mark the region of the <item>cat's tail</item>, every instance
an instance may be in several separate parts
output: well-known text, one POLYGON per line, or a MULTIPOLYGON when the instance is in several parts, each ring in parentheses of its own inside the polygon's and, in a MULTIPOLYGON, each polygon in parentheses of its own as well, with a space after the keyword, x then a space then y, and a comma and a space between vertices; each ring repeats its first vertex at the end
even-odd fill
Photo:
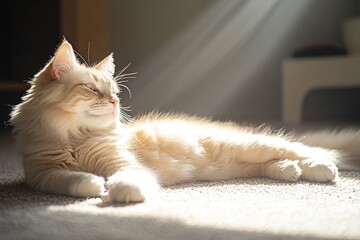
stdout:
POLYGON ((346 129, 342 130, 330 130, 315 132, 308 132, 304 134, 300 135, 299 141, 304 143, 308 145, 338 150, 341 152, 343 157, 336 162, 335 163, 340 170, 353 170, 360 171, 360 129, 346 129))

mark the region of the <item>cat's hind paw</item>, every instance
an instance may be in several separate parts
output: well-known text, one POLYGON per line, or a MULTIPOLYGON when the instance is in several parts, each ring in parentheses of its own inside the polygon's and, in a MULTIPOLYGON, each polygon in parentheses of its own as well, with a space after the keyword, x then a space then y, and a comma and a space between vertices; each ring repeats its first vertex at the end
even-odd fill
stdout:
POLYGON ((302 177, 305 180, 317 182, 336 182, 338 179, 338 169, 334 163, 330 162, 322 161, 311 159, 301 160, 300 166, 303 172, 302 177))

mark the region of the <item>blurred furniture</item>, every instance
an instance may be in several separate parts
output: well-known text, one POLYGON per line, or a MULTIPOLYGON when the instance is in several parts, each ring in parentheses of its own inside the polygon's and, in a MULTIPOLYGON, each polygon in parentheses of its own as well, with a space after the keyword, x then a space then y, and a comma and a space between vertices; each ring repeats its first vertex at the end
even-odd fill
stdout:
POLYGON ((285 60, 283 63, 282 74, 282 109, 283 115, 282 120, 286 123, 300 123, 302 118, 302 111, 304 99, 309 92, 315 89, 324 89, 331 88, 360 86, 360 55, 349 55, 347 56, 325 57, 303 58, 297 58, 285 60))
POLYGON ((87 61, 93 62, 96 61, 100 61, 110 53, 109 22, 110 17, 109 14, 110 0, 104 0, 100 1, 96 0, 60 0, 60 29, 61 35, 67 39, 73 46, 76 51, 87 61))

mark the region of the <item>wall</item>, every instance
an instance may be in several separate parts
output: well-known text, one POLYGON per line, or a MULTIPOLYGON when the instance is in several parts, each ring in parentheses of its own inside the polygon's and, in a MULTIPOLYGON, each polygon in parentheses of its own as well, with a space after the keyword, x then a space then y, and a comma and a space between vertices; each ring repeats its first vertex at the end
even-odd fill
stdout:
POLYGON ((123 104, 132 106, 133 111, 131 115, 156 109, 164 111, 178 111, 221 119, 265 121, 281 120, 281 63, 283 59, 289 57, 294 50, 309 44, 330 43, 342 46, 341 27, 343 20, 358 13, 358 0, 305 0, 299 1, 277 0, 255 0, 247 1, 229 0, 225 1, 205 0, 180 1, 158 0, 147 1, 135 0, 111 0, 110 29, 111 48, 114 52, 118 70, 130 63, 129 71, 138 71, 137 78, 127 84, 132 92, 132 100, 125 91, 122 98, 123 104))

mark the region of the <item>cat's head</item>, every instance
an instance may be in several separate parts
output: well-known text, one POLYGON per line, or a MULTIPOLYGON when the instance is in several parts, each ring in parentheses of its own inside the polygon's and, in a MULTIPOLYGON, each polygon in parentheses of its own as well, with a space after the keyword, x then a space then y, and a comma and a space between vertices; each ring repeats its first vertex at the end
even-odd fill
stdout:
POLYGON ((118 96, 119 90, 114 75, 115 67, 113 58, 111 54, 100 62, 93 66, 89 66, 79 63, 71 45, 65 40, 64 40, 49 63, 38 73, 30 83, 31 87, 23 98, 22 102, 14 108, 11 114, 11 122, 14 126, 15 130, 24 130, 28 128, 34 128, 41 131, 49 131, 59 134, 66 135, 79 129, 98 130, 116 127, 120 120, 120 105, 118 96))

